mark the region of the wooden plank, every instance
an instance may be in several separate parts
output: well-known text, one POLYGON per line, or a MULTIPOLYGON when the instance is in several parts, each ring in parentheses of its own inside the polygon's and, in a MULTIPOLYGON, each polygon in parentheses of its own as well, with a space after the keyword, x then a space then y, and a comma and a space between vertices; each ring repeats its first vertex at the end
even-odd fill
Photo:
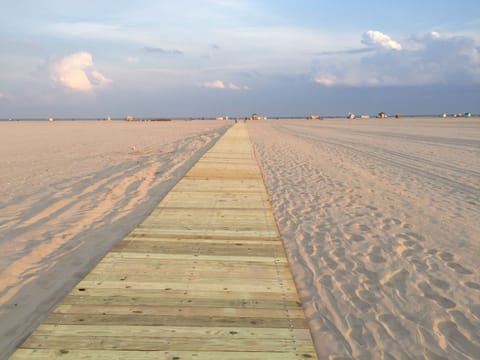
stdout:
POLYGON ((286 293, 282 293, 280 297, 278 293, 267 291, 236 291, 224 290, 224 291, 181 289, 166 288, 162 289, 148 289, 116 288, 104 288, 100 287, 92 288, 86 288, 80 286, 73 290, 70 294, 92 295, 99 296, 122 296, 131 297, 133 302, 137 297, 141 297, 174 298, 189 300, 202 299, 225 300, 257 300, 261 301, 266 300, 275 300, 279 299, 294 302, 299 300, 297 294, 286 293))
POLYGON ((60 304, 53 312, 57 314, 92 314, 133 315, 137 314, 150 315, 180 316, 185 317, 208 316, 266 318, 283 318, 287 317, 298 318, 303 318, 303 309, 296 307, 291 309, 279 308, 275 309, 269 308, 243 308, 225 307, 221 308, 215 307, 206 307, 198 308, 194 306, 181 306, 139 305, 109 305, 107 309, 103 305, 93 304, 74 304, 76 305, 60 304), (288 317, 286 313, 288 310, 288 317))
POLYGON ((266 299, 242 299, 236 298, 232 299, 218 298, 199 298, 171 296, 167 296, 159 297, 154 294, 131 294, 131 297, 126 294, 100 294, 96 291, 94 295, 85 295, 79 292, 70 294, 63 300, 62 304, 67 305, 75 305, 79 304, 92 305, 130 305, 134 304, 140 306, 186 306, 184 305, 199 307, 236 308, 259 308, 282 309, 294 309, 302 307, 300 303, 294 299, 290 300, 280 298, 266 299))
MULTIPOLYGON (((146 326, 178 326, 201 327, 219 327, 226 326, 230 327, 259 328, 281 328, 285 329, 290 327, 304 329, 308 329, 308 326, 304 318, 268 318, 246 317, 238 317, 234 318, 226 316, 198 316, 182 317, 175 314, 169 315, 119 314, 65 314, 51 313, 42 324, 99 325, 146 326)), ((22 347, 28 347, 26 344, 22 347)), ((127 331, 125 335, 129 335, 127 331)))
POLYGON ((143 252, 110 252, 105 257, 106 261, 111 260, 116 261, 116 259, 152 259, 169 261, 167 260, 176 260, 201 261, 206 262, 213 261, 242 263, 241 265, 245 265, 258 263, 269 264, 276 266, 280 264, 288 264, 286 258, 278 257, 273 257, 257 256, 257 257, 229 255, 219 255, 189 254, 162 254, 143 252))
POLYGON ((212 282, 208 279, 201 279, 205 281, 186 279, 180 279, 177 281, 165 281, 143 282, 129 281, 128 279, 125 281, 90 281, 84 280, 79 283, 79 286, 93 290, 98 288, 109 289, 123 289, 125 288, 135 290, 163 290, 167 289, 176 290, 203 291, 213 291, 220 292, 224 291, 243 292, 261 292, 263 291, 280 294, 284 294, 285 290, 290 291, 295 290, 287 285, 282 285, 275 281, 271 281, 264 279, 254 282, 243 279, 244 281, 233 281, 228 280, 224 281, 212 282))
POLYGON ((150 351, 166 351, 189 350, 200 349, 204 351, 228 351, 232 352, 249 350, 251 352, 261 351, 262 352, 292 352, 297 351, 302 352, 311 350, 311 341, 296 340, 294 345, 289 337, 282 339, 237 339, 233 337, 227 341, 222 338, 218 338, 212 337, 208 339, 198 338, 169 338, 165 337, 153 338, 132 338, 126 334, 122 337, 70 336, 46 336, 32 335, 25 343, 25 347, 33 349, 40 348, 63 348, 68 342, 68 347, 81 350, 118 350, 119 348, 129 351, 133 350, 150 351))
POLYGON ((15 354, 14 358, 18 360, 28 360, 32 359, 43 360, 59 359, 66 360, 132 360, 182 360, 186 359, 205 360, 247 360, 258 359, 281 360, 309 359, 316 358, 315 354, 311 352, 296 353, 292 352, 260 352, 240 351, 232 352, 228 351, 224 352, 217 351, 213 352, 203 351, 127 351, 103 350, 73 350, 62 347, 54 350, 46 349, 19 349, 15 354))
POLYGON ((219 338, 227 340, 232 338, 243 339, 269 339, 288 338, 292 334, 299 340, 310 340, 310 333, 308 329, 290 329, 268 328, 245 328, 223 327, 185 327, 171 326, 167 327, 157 326, 139 326, 127 328, 123 325, 47 325, 45 324, 38 327, 36 334, 40 336, 60 336, 64 335, 79 336, 100 336, 123 337, 127 330, 130 337, 150 337, 157 338, 167 336, 177 338, 191 338, 206 339, 211 338, 213 333, 219 338))
POLYGON ((316 358, 307 322, 297 294, 260 172, 244 124, 236 124, 202 157, 144 221, 109 252, 103 259, 63 300, 13 355, 11 359, 176 359, 240 360, 245 359, 301 359, 316 358))

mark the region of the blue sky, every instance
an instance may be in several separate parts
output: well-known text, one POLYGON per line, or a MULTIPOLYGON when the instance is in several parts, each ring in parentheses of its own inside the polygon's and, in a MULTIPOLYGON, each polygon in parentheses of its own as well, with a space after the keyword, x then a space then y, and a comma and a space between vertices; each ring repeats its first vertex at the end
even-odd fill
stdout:
POLYGON ((129 114, 140 116, 211 116, 220 115, 241 116, 255 112, 273 116, 320 114, 325 115, 342 115, 350 112, 375 114, 380 111, 408 114, 431 114, 447 112, 480 112, 480 2, 476 0, 432 0, 268 1, 233 0, 121 1, 90 1, 18 0, 2 4, 0 16, 0 118, 45 117, 123 117, 129 114))

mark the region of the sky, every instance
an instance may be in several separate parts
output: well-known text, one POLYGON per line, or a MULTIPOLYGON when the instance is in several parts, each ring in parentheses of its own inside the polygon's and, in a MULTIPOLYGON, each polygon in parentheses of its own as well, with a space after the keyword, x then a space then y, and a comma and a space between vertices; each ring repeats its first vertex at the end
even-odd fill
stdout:
POLYGON ((372 115, 382 111, 392 114, 433 114, 467 112, 480 113, 480 0, 296 0, 164 0, 87 0, 79 1, 45 0, 0 0, 0 118, 87 117, 92 118, 136 116, 141 117, 177 117, 242 116, 257 113, 269 116, 344 115, 349 112, 372 115))

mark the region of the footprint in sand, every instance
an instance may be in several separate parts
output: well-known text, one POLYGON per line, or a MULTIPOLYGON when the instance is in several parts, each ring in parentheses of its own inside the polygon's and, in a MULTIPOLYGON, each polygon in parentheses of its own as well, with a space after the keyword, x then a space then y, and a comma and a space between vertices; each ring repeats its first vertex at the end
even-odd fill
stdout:
POLYGON ((369 249, 368 256, 371 262, 376 263, 382 263, 386 262, 386 259, 381 255, 382 251, 381 247, 377 246, 371 246, 369 249))
POLYGON ((458 273, 462 274, 467 275, 473 274, 474 273, 470 270, 462 266, 461 264, 453 262, 451 262, 447 263, 447 265, 458 273))
POLYGON ((424 273, 428 271, 429 269, 428 265, 422 260, 420 258, 416 258, 416 257, 411 259, 411 263, 413 264, 415 268, 419 273, 424 273))
POLYGON ((398 219, 394 218, 385 218, 383 221, 384 224, 389 225, 400 225, 401 223, 402 222, 398 219))
POLYGON ((447 290, 450 288, 450 284, 446 281, 440 279, 433 276, 429 276, 429 282, 434 286, 443 290, 447 290))
POLYGON ((376 253, 370 253, 372 254, 368 254, 370 261, 374 263, 385 263, 386 261, 386 259, 382 256, 376 253))
POLYGON ((475 317, 480 320, 480 304, 473 304, 469 306, 470 311, 473 315, 475 317))
POLYGON ((337 268, 338 264, 338 263, 331 258, 331 257, 326 254, 324 254, 323 259, 325 263, 331 270, 335 270, 337 268))
MULTIPOLYGON (((415 255, 419 255, 424 249, 417 239, 413 238, 407 233, 396 234, 396 238, 399 239, 399 244, 395 251, 400 255, 405 258, 411 257, 415 255)), ((413 259, 412 262, 417 267, 419 267, 419 270, 425 271, 428 266, 423 262, 418 259, 413 259)))
POLYGON ((341 288, 346 297, 350 299, 351 302, 359 311, 364 312, 368 311, 371 307, 372 305, 364 301, 358 297, 355 287, 349 284, 345 283, 341 285, 341 288))
MULTIPOLYGON (((462 328, 469 332, 469 334, 476 334, 478 331, 475 325, 471 323, 471 322, 463 312, 458 310, 449 310, 449 313, 453 318, 456 324, 462 328)), ((480 337, 476 336, 478 337, 476 338, 480 340, 480 337)))
POLYGON ((424 236, 414 232, 407 232, 404 234, 419 241, 424 241, 425 239, 425 237, 424 236))
POLYGON ((354 316, 350 314, 347 317, 347 322, 349 326, 348 335, 356 341, 359 345, 364 346, 375 346, 376 342, 374 338, 367 329, 363 320, 354 316))
POLYGON ((410 333, 401 323, 399 319, 395 316, 391 314, 382 314, 378 316, 378 320, 384 325, 388 331, 388 332, 392 338, 397 339, 407 337, 411 334, 410 333))
POLYGON ((477 358, 480 353, 480 347, 471 342, 462 332, 460 332, 457 326, 454 322, 450 321, 440 321, 435 324, 436 335, 438 333, 439 342, 440 346, 444 349, 451 347, 456 351, 462 354, 467 355, 473 358, 477 358))
POLYGON ((456 303, 451 300, 436 293, 427 282, 423 281, 424 282, 421 282, 417 285, 419 289, 423 292, 424 297, 434 301, 439 305, 444 308, 449 309, 456 307, 456 303))
POLYGON ((364 232, 368 232, 370 231, 370 227, 369 226, 364 224, 360 224, 358 227, 360 231, 364 232))
POLYGON ((357 234, 353 234, 350 236, 350 240, 356 242, 361 242, 365 240, 365 237, 361 235, 357 234))
POLYGON ((320 279, 320 283, 324 285, 326 287, 330 289, 334 288, 333 287, 332 276, 330 275, 323 275, 320 279))
POLYGON ((333 255, 337 258, 341 260, 345 259, 345 248, 341 247, 339 247, 332 251, 332 255, 333 255))
POLYGON ((453 261, 454 257, 453 254, 452 254, 448 252, 441 252, 440 254, 439 252, 439 257, 443 260, 449 262, 453 261))
POLYGON ((406 296, 406 283, 409 277, 409 272, 405 269, 400 269, 395 272, 387 274, 381 281, 381 283, 398 291, 401 296, 405 298, 406 296))
POLYGON ((464 283, 464 285, 472 289, 479 290, 480 292, 480 284, 474 282, 468 281, 464 283))

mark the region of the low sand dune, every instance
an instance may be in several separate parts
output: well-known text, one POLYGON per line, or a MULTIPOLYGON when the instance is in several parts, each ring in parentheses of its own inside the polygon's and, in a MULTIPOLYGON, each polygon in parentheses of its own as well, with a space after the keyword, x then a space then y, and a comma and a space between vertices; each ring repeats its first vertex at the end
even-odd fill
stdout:
POLYGON ((75 122, 39 123, 30 122, 16 123, 0 123, 0 167, 1 171, 0 230, 0 358, 5 358, 48 312, 56 302, 64 296, 114 244, 135 227, 190 167, 215 141, 226 129, 225 123, 209 121, 180 121, 155 123, 89 122, 75 122))
POLYGON ((331 359, 480 359, 480 224, 480 123, 478 119, 418 119, 364 120, 355 122, 343 120, 307 121, 274 121, 250 123, 249 128, 294 273, 298 288, 310 322, 320 358, 331 359))

